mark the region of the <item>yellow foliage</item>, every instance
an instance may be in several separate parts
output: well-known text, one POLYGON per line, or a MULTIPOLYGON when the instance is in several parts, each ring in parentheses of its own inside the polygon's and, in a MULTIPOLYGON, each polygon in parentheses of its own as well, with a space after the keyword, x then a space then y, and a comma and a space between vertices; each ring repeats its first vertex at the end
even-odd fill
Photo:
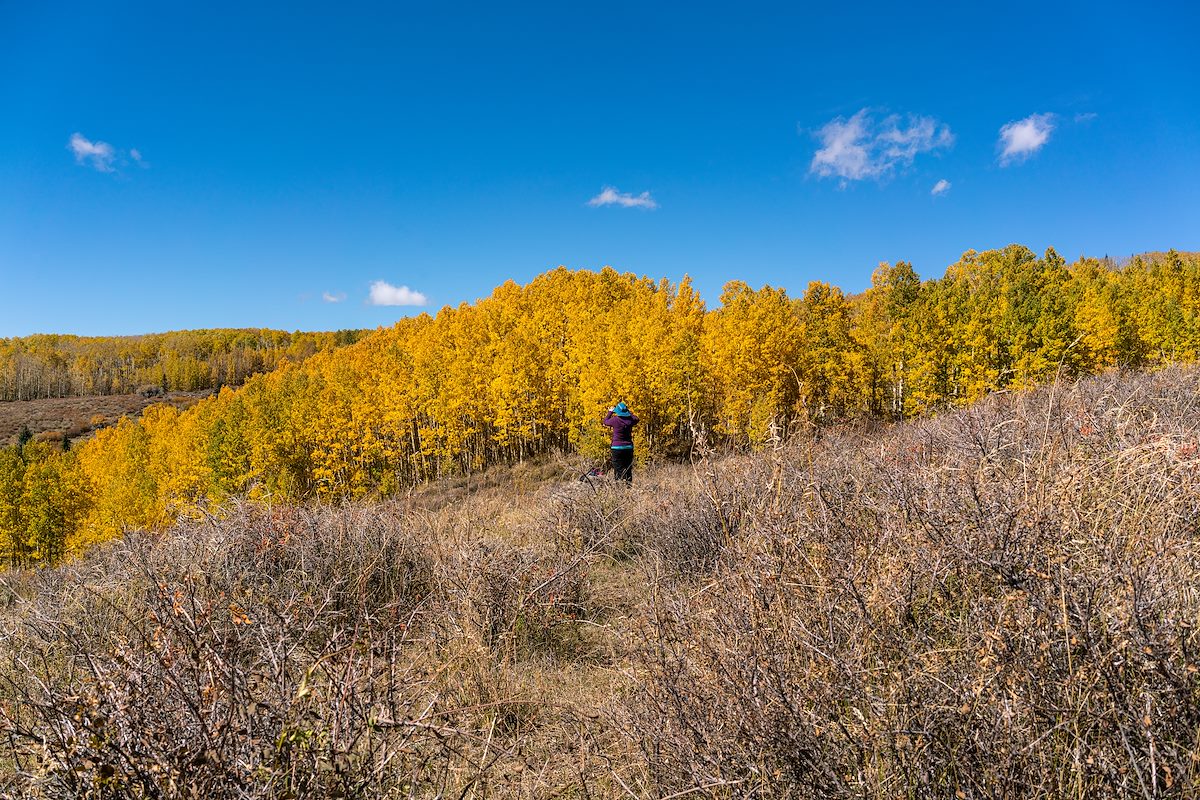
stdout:
MULTIPOLYGON (((907 263, 879 265, 868 291, 854 298, 823 282, 812 282, 799 300, 780 288, 727 284, 717 307, 708 311, 686 277, 678 285, 615 271, 551 270, 523 286, 508 281, 483 300, 404 320, 336 350, 285 340, 262 345, 308 360, 283 364, 180 412, 165 404, 99 432, 73 455, 9 448, 0 454, 0 555, 13 562, 53 558, 138 527, 153 528, 228 498, 338 501, 393 491, 426 479, 563 450, 603 458, 608 446, 599 418, 618 399, 627 402, 642 419, 634 438, 641 458, 686 455, 696 429, 757 447, 804 424, 826 424, 866 416, 897 418, 975 400, 991 390, 1025 386, 1054 374, 1078 375, 1120 364, 1133 366, 1193 356, 1200 350, 1200 258, 1171 253, 1125 266, 1085 258, 1069 267, 1050 249, 1041 259, 1024 247, 968 252, 939 279, 922 282, 907 263)), ((155 356, 181 382, 212 358, 183 346, 155 356)))

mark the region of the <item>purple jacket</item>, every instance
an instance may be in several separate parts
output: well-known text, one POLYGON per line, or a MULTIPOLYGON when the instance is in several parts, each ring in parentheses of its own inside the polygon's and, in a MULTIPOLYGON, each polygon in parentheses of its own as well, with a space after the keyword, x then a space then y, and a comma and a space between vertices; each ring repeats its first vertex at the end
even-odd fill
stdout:
POLYGON ((628 417, 622 417, 615 414, 610 410, 602 421, 603 425, 612 428, 612 448, 632 448, 633 444, 632 437, 632 429, 639 422, 639 418, 631 413, 628 417))

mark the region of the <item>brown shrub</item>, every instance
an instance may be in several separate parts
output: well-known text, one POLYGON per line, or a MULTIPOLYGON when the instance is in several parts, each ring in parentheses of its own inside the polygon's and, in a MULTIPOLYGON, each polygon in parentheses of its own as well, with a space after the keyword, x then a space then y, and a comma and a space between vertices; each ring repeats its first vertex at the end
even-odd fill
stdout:
POLYGON ((639 678, 622 720, 642 748, 653 792, 755 797, 1104 797, 1190 795, 1196 792, 1200 686, 1196 662, 1200 545, 1195 537, 1199 492, 1193 371, 1093 381, 992 398, 965 412, 904 426, 865 447, 852 436, 827 437, 811 455, 799 446, 777 478, 741 503, 751 511, 704 592, 660 586, 642 626, 635 673, 639 678))
POLYGON ((159 537, 131 536, 57 570, 0 574, 0 793, 17 797, 485 797, 1188 797, 1200 794, 1200 638, 1200 507, 1199 370, 1175 369, 1148 375, 1116 375, 991 398, 969 410, 873 432, 828 429, 759 455, 702 458, 695 465, 639 470, 634 486, 546 479, 544 464, 412 493, 402 500, 336 509, 238 507, 159 537), (516 494, 505 476, 537 486, 535 494, 516 494))
MULTIPOLYGON (((486 762, 477 734, 454 727, 454 709, 440 705, 436 689, 443 668, 426 630, 441 599, 434 594, 435 569, 422 548, 385 509, 341 511, 245 508, 225 519, 195 525, 162 540, 132 536, 76 567, 42 573, 35 602, 6 617, 0 690, 5 699, 0 721, 11 747, 12 791, 47 797, 161 796, 252 797, 378 796, 381 787, 412 787, 420 793, 434 793, 478 779, 486 762)), ((507 751, 496 742, 492 755, 507 751)))

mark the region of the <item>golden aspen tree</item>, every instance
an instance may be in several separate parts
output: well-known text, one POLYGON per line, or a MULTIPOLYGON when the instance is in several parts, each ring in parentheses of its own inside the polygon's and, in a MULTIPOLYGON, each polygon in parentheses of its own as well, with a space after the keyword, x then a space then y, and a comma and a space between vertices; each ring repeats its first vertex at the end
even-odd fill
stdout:
POLYGON ((668 414, 678 420, 678 436, 684 440, 681 444, 690 444, 690 433, 685 426, 693 419, 700 423, 707 418, 711 404, 703 392, 708 379, 703 370, 701 351, 706 310, 705 303, 693 287, 690 277, 684 275, 670 303, 671 345, 669 356, 673 366, 675 392, 669 400, 668 414))
POLYGON ((1066 286, 1071 276, 1063 261, 1051 247, 1041 260, 1023 258, 1003 265, 994 275, 1004 288, 1006 316, 1003 322, 1002 337, 1007 346, 1008 363, 1003 365, 1004 373, 1001 384, 1025 388, 1065 367, 1066 375, 1074 375, 1079 356, 1076 344, 1072 316, 1068 311, 1069 294, 1066 286))
POLYGON ((1175 250, 1170 250, 1164 257, 1168 269, 1178 270, 1182 277, 1182 290, 1180 300, 1186 338, 1181 357, 1190 360, 1200 357, 1200 258, 1193 256, 1186 258, 1175 250))
POLYGON ((566 345, 568 362, 571 366, 574 382, 568 401, 568 414, 570 419, 569 444, 590 458, 603 458, 609 444, 599 420, 606 409, 619 400, 611 353, 624 348, 623 311, 612 312, 619 295, 617 287, 620 276, 609 266, 596 273, 573 273, 561 303, 574 311, 566 345))
POLYGON ((303 497, 310 483, 304 446, 312 441, 312 433, 331 420, 340 423, 340 417, 322 412, 327 395, 322 392, 329 382, 327 359, 317 356, 309 369, 301 368, 294 364, 285 364, 275 371, 250 379, 241 394, 246 396, 245 436, 249 453, 246 493, 251 497, 285 499, 303 497))
POLYGON ((168 521, 195 512, 212 483, 212 477, 203 455, 199 414, 182 413, 172 406, 161 404, 148 407, 139 420, 147 435, 147 457, 149 469, 157 493, 158 517, 168 521))
POLYGON ((707 393, 713 398, 715 431, 721 434, 735 436, 746 434, 756 385, 750 383, 750 366, 756 355, 753 350, 752 332, 750 327, 753 292, 748 285, 740 281, 732 281, 725 284, 720 300, 720 307, 709 312, 705 320, 701 351, 706 374, 710 381, 707 393))
POLYGON ((894 266, 887 262, 881 263, 873 273, 871 287, 852 304, 853 324, 852 334, 863 355, 866 404, 871 413, 880 417, 901 418, 911 411, 908 395, 911 382, 909 375, 912 365, 909 331, 911 318, 921 290, 921 282, 910 263, 901 261, 894 266))
POLYGON ((572 325, 583 310, 566 301, 566 287, 576 276, 564 268, 558 268, 536 278, 528 288, 526 303, 530 313, 529 330, 533 360, 531 374, 536 400, 530 433, 532 445, 536 451, 545 452, 565 449, 568 445, 569 413, 570 397, 577 379, 568 362, 567 343, 572 325))
POLYGON ((67 521, 62 494, 64 487, 60 477, 60 469, 44 444, 31 443, 25 446, 26 467, 24 471, 21 504, 24 527, 22 543, 28 562, 54 563, 64 554, 67 533, 66 528, 67 521))
POLYGON ((801 380, 796 370, 800 346, 800 325, 796 312, 784 291, 767 286, 755 293, 743 282, 728 283, 721 297, 721 307, 708 315, 704 336, 705 367, 716 393, 718 408, 715 427, 718 432, 761 444, 774 430, 786 430, 788 420, 799 411, 801 380))
POLYGON ((1131 306, 1133 320, 1138 338, 1144 346, 1146 361, 1158 364, 1177 359, 1193 357, 1194 353, 1188 345, 1187 322, 1184 314, 1185 280, 1181 258, 1135 258, 1126 269, 1127 287, 1133 302, 1131 306))
POLYGON ((1070 267, 1071 276, 1070 289, 1073 296, 1073 325, 1077 333, 1080 370, 1092 372, 1115 366, 1118 362, 1118 350, 1121 333, 1120 311, 1116 303, 1116 277, 1096 259, 1082 258, 1070 267))
POLYGON ((852 337, 849 305, 841 290, 819 281, 812 281, 798 305, 800 319, 796 366, 802 386, 803 401, 811 419, 818 421, 845 416, 857 407, 865 411, 864 399, 867 395, 864 358, 861 349, 852 337))
POLYGON ((148 439, 144 427, 124 416, 116 425, 99 431, 96 436, 78 449, 78 461, 84 478, 91 487, 92 502, 85 524, 87 535, 79 546, 84 546, 115 537, 128 527, 151 529, 163 521, 158 511, 158 493, 148 462, 148 439))
POLYGON ((620 333, 613 346, 608 349, 608 369, 615 379, 614 397, 622 399, 636 409, 641 421, 633 433, 638 459, 644 459, 652 447, 658 445, 671 423, 666 411, 676 380, 670 355, 672 347, 669 309, 673 291, 668 281, 658 284, 628 276, 628 295, 618 306, 620 333))
POLYGON ((15 447, 0 448, 0 549, 0 558, 13 566, 21 566, 31 561, 31 549, 27 541, 25 520, 22 508, 22 496, 24 488, 25 463, 19 448, 15 447))
POLYGON ((655 286, 644 284, 632 316, 630 343, 642 356, 628 397, 636 409, 642 409, 641 424, 635 428, 635 440, 641 435, 646 446, 642 450, 648 454, 680 455, 690 446, 690 423, 703 424, 707 407, 701 399, 704 381, 700 361, 700 350, 704 327, 704 306, 686 276, 677 287, 664 279, 655 286))
POLYGON ((204 439, 203 458, 211 479, 212 492, 219 498, 240 494, 246 490, 251 480, 251 468, 249 438, 247 434, 247 408, 248 395, 241 395, 226 387, 208 403, 202 405, 210 415, 205 426, 207 433, 204 439))
POLYGON ((1003 268, 1007 265, 1035 258, 1026 248, 1007 248, 1003 251, 965 252, 957 263, 948 268, 939 298, 943 317, 949 324, 950 361, 947 369, 945 401, 959 405, 973 402, 988 392, 1006 385, 1012 376, 1011 343, 1006 337, 1005 321, 1009 314, 1009 297, 1004 291, 1003 268))
MULTIPOLYGON (((534 402, 531 370, 529 363, 535 356, 529 351, 528 330, 521 330, 522 321, 528 317, 522 290, 515 282, 509 281, 496 289, 490 297, 479 304, 483 335, 475 355, 482 362, 474 370, 468 361, 470 354, 455 353, 461 371, 473 371, 481 378, 486 377, 486 415, 495 445, 501 452, 522 454, 530 434, 529 419, 534 402)), ((460 395, 470 385, 466 375, 462 375, 457 382, 460 395)), ((465 402, 467 398, 462 396, 458 402, 465 402)))
POLYGON ((387 449, 391 473, 385 480, 385 485, 392 486, 417 482, 428 476, 422 466, 415 387, 414 364, 410 343, 422 337, 421 332, 433 323, 427 313, 417 317, 402 320, 393 327, 361 343, 356 347, 370 349, 374 355, 376 380, 368 382, 364 388, 365 400, 380 410, 383 429, 388 437, 387 449))
POLYGON ((62 559, 77 538, 76 534, 86 513, 89 499, 86 489, 76 472, 74 456, 41 443, 30 443, 24 455, 26 462, 21 500, 21 515, 23 519, 26 557, 35 562, 53 564, 62 559))
POLYGON ((904 355, 903 376, 906 382, 903 392, 903 413, 907 415, 929 413, 948 401, 953 393, 950 387, 953 357, 952 326, 948 296, 952 290, 952 283, 946 277, 925 283, 912 309, 911 324, 901 330, 901 351, 904 355))

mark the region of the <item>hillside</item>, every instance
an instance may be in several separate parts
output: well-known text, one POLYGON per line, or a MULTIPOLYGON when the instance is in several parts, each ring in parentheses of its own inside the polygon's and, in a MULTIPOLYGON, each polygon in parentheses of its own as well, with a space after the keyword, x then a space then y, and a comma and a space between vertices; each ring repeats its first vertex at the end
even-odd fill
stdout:
POLYGON ((617 400, 625 400, 642 419, 634 434, 641 460, 675 461, 693 452, 699 435, 728 448, 762 448, 810 431, 853 422, 893 421, 965 406, 991 393, 1025 389, 1047 380, 1093 374, 1115 367, 1148 368, 1200 358, 1200 261, 1170 251, 1160 260, 1135 259, 1121 268, 1086 258, 1069 265, 1050 248, 1042 257, 1014 244, 1000 250, 966 253, 940 278, 921 282, 909 264, 880 264, 866 293, 852 298, 824 282, 812 282, 800 298, 768 285, 756 290, 736 280, 726 285, 718 308, 708 309, 686 277, 677 284, 614 271, 553 269, 522 287, 509 281, 478 302, 406 319, 346 346, 333 347, 252 377, 236 390, 225 389, 182 412, 169 405, 152 405, 137 419, 106 427, 71 454, 56 454, 52 447, 0 451, 0 558, 19 565, 53 562, 135 528, 161 529, 181 516, 197 517, 238 500, 333 503, 395 494, 425 481, 565 453, 603 459, 606 448, 600 417, 617 400))
POLYGON ((302 361, 316 353, 354 343, 370 332, 358 330, 330 332, 290 332, 265 329, 211 329, 128 336, 92 337, 43 333, 26 337, 0 338, 0 402, 78 396, 135 394, 154 388, 163 393, 204 391, 240 385, 250 376, 271 370, 283 363, 302 361))
POLYGON ((27 428, 35 441, 61 443, 64 438, 75 443, 92 435, 96 430, 114 424, 123 417, 136 417, 149 406, 164 403, 184 411, 211 392, 172 392, 164 394, 156 392, 104 395, 93 395, 0 402, 0 446, 10 446, 16 443, 22 428, 27 428))
POLYGON ((1148 374, 1116 373, 990 396, 969 408, 883 428, 829 427, 756 455, 720 456, 699 444, 695 463, 642 470, 633 488, 578 482, 579 462, 563 461, 538 473, 507 472, 470 484, 441 482, 379 502, 324 506, 238 504, 156 535, 128 535, 59 568, 0 574, 0 793, 18 797, 435 797, 1081 798, 1195 796, 1200 787, 1195 738, 1200 727, 1200 547, 1194 531, 1200 504, 1200 368, 1172 367, 1148 374))

